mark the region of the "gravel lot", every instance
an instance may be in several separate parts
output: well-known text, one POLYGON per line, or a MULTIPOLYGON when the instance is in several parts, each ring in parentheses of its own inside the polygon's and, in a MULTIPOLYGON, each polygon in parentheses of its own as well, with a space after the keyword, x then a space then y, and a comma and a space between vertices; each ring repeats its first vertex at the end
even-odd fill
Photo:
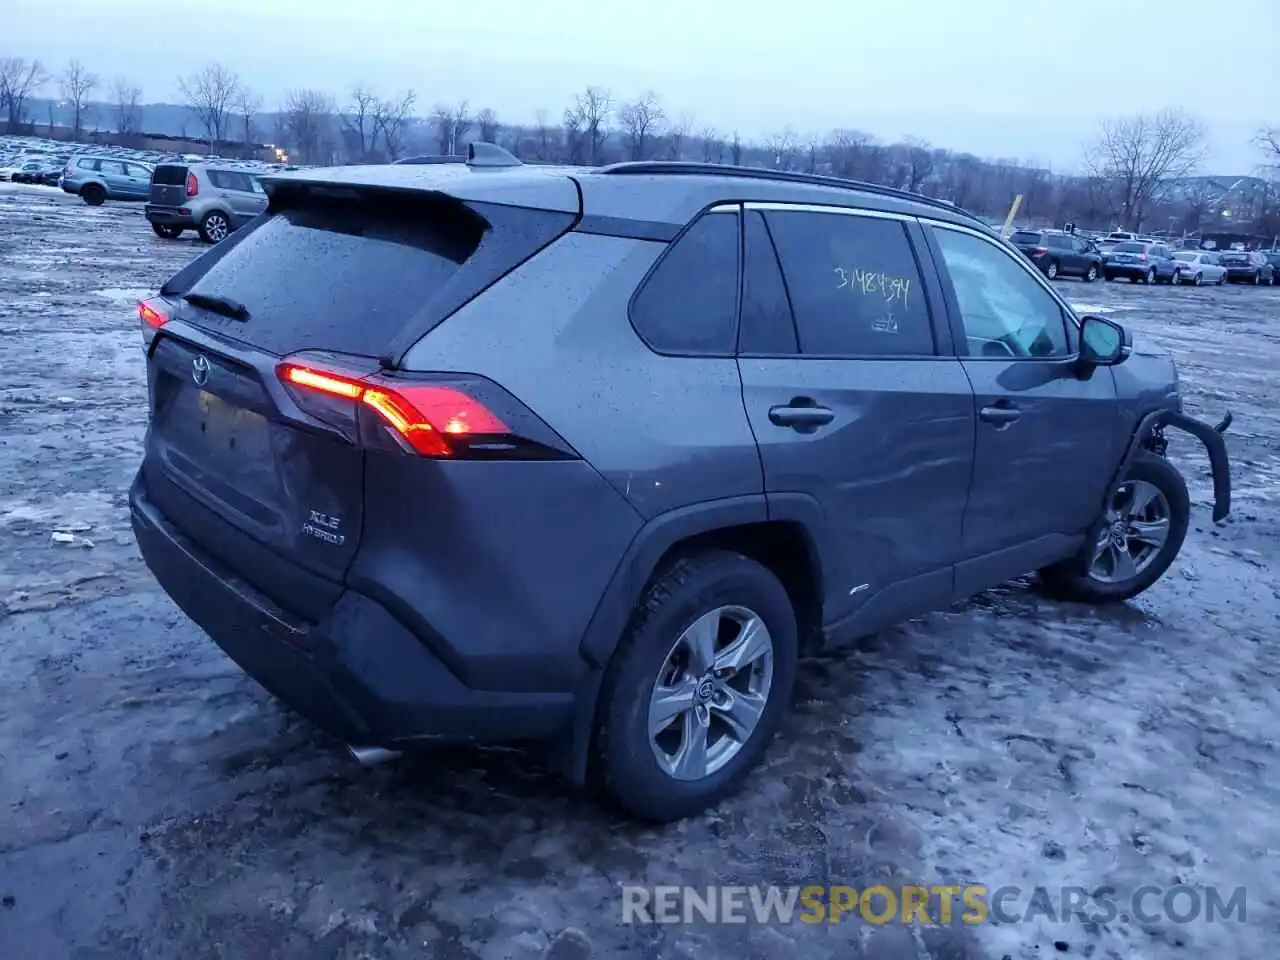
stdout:
POLYGON ((745 793, 712 815, 659 831, 622 823, 566 790, 525 754, 502 750, 449 751, 373 770, 358 769, 340 748, 282 710, 177 611, 150 579, 131 540, 125 500, 145 425, 145 376, 133 303, 202 248, 155 239, 135 206, 88 207, 53 190, 0 186, 0 777, 0 958, 535 958, 564 927, 585 929, 598 957, 933 960, 1065 957, 1265 957, 1278 940, 1280 765, 1276 749, 1280 526, 1280 288, 1147 288, 1123 284, 1063 285, 1071 298, 1131 325, 1139 342, 1177 356, 1190 409, 1215 419, 1230 405, 1236 512, 1217 528, 1209 520, 1207 468, 1198 450, 1174 446, 1198 504, 1183 555, 1164 581, 1135 603, 1108 612, 1055 604, 1020 582, 884 635, 850 654, 805 665, 795 717, 745 793), (1035 922, 927 929, 862 924, 623 927, 619 884, 977 883, 1084 887, 1192 884, 1248 888, 1246 922, 1035 922))

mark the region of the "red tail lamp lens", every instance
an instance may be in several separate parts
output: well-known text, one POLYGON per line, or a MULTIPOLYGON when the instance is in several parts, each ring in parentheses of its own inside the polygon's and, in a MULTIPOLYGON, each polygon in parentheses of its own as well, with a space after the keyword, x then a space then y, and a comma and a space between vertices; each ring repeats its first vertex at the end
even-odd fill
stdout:
POLYGON ((158 329, 168 321, 169 316, 166 310, 154 301, 139 301, 138 306, 138 315, 141 322, 145 325, 154 329, 158 329))
POLYGON ((367 381, 286 361, 277 367, 277 374, 283 382, 362 404, 370 408, 415 451, 423 456, 444 457, 454 454, 447 436, 484 435, 508 435, 511 430, 502 420, 474 398, 454 387, 441 385, 404 385, 375 380, 367 381))

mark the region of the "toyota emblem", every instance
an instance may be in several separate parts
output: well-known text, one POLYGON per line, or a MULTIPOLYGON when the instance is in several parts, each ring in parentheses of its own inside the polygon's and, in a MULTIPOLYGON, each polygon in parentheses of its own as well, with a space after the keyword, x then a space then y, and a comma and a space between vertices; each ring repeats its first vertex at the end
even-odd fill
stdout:
POLYGON ((207 382, 210 371, 210 364, 207 358, 203 355, 199 355, 193 360, 192 367, 192 378, 194 383, 198 386, 202 386, 207 382))

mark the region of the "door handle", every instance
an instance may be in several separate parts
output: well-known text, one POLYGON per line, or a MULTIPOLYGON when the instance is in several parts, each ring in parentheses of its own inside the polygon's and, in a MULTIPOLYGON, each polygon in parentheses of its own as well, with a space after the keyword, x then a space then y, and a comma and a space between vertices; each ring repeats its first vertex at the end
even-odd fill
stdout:
POLYGON ((834 419, 834 413, 831 409, 811 404, 803 404, 793 400, 791 404, 772 407, 769 411, 769 419, 775 425, 800 429, 811 429, 828 424, 834 419))
POLYGON ((1001 425, 1005 425, 1013 422, 1020 418, 1021 412, 1011 405, 998 404, 996 405, 982 407, 979 413, 979 418, 985 422, 1001 425))

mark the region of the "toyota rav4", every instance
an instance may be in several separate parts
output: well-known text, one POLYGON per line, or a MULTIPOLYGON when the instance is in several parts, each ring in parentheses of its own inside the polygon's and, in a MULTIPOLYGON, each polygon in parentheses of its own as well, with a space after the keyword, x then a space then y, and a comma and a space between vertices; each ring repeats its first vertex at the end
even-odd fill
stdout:
POLYGON ((1212 462, 1216 520, 1229 512, 1230 482, 1223 430, 1184 416, 1172 361, 1136 352, 1124 328, 1104 317, 1077 317, 1030 261, 959 208, 912 194, 833 178, 697 164, 638 162, 590 170, 526 166, 491 144, 473 144, 467 162, 318 169, 267 177, 268 211, 181 270, 139 308, 148 357, 150 425, 130 504, 138 544, 156 579, 185 612, 262 686, 369 759, 443 740, 539 740, 577 783, 594 785, 637 816, 662 822, 691 814, 725 797, 758 764, 790 703, 798 657, 849 642, 1034 570, 1054 595, 1091 603, 1124 601, 1153 585, 1179 553, 1192 507, 1182 476, 1164 457, 1166 428, 1181 428, 1203 441, 1212 462))

